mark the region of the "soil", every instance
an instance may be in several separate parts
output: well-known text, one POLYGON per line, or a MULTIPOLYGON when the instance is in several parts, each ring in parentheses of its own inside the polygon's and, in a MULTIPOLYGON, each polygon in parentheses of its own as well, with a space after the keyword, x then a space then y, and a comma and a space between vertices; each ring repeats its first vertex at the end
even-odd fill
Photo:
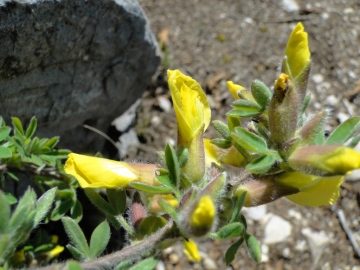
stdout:
MULTIPOLYGON (((152 162, 157 162, 157 151, 164 149, 166 143, 176 138, 176 119, 171 107, 169 91, 164 76, 166 68, 178 69, 191 76, 201 83, 209 98, 212 109, 212 119, 225 120, 225 114, 231 107, 232 98, 226 87, 226 81, 231 80, 246 87, 250 86, 252 80, 259 79, 271 86, 279 73, 278 69, 290 32, 299 20, 303 23, 308 34, 313 63, 309 87, 312 94, 311 113, 317 112, 325 106, 330 109, 332 113, 327 126, 328 132, 348 117, 358 114, 360 103, 360 17, 360 2, 355 0, 294 1, 288 0, 279 1, 209 0, 177 1, 157 0, 141 0, 140 3, 148 17, 154 34, 166 45, 167 51, 163 51, 163 66, 145 93, 138 109, 136 130, 141 143, 128 151, 127 158, 131 160, 140 159, 152 162)), ((163 252, 162 261, 156 269, 299 269, 360 269, 360 261, 340 223, 337 213, 340 209, 344 211, 345 218, 356 240, 360 243, 360 181, 345 181, 341 188, 341 198, 331 207, 310 208, 297 206, 283 198, 267 206, 267 214, 271 213, 280 216, 292 225, 291 236, 279 243, 263 246, 263 253, 268 247, 267 258, 259 265, 250 259, 244 247, 241 248, 234 262, 226 268, 223 257, 226 250, 233 241, 222 242, 206 240, 199 245, 204 258, 201 263, 190 263, 182 252, 182 244, 163 252), (325 235, 329 242, 324 247, 323 252, 317 261, 310 247, 320 245, 316 238, 312 244, 305 236, 303 228, 310 228, 313 232, 325 235)), ((261 244, 264 238, 266 222, 250 221, 250 228, 261 244)), ((210 137, 216 136, 211 127, 205 136, 210 137)))

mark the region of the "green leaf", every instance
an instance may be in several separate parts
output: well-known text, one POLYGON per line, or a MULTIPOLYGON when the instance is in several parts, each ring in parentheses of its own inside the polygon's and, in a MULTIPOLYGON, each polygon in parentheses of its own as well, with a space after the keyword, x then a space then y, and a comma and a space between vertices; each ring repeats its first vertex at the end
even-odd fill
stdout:
POLYGON ((66 200, 56 201, 55 203, 55 207, 52 212, 51 215, 51 220, 56 221, 60 219, 69 211, 73 204, 73 200, 69 199, 64 199, 66 200))
POLYGON ((59 136, 48 139, 47 140, 42 146, 43 147, 47 147, 51 149, 52 149, 57 145, 59 141, 59 137, 57 137, 59 136))
MULTIPOLYGON (((10 193, 5 193, 5 195, 7 199, 9 205, 12 205, 18 202, 17 198, 10 193)), ((0 205, 2 205, 1 203, 0 205)), ((1 217, 1 213, 0 215, 1 217)))
POLYGON ((269 151, 267 147, 267 144, 265 140, 257 135, 245 129, 245 128, 244 128, 239 127, 235 128, 235 132, 232 133, 232 137, 234 141, 239 144, 243 148, 256 153, 263 154, 267 154, 269 151))
POLYGON ((95 258, 101 255, 102 253, 105 249, 109 241, 110 237, 110 227, 106 220, 105 220, 96 227, 91 236, 90 243, 90 258, 95 258))
POLYGON ((253 96, 256 101, 261 107, 262 111, 263 110, 268 106, 272 96, 272 94, 268 87, 262 82, 258 80, 254 80, 251 85, 251 92, 253 96))
POLYGON ((244 117, 248 117, 252 116, 257 115, 261 112, 262 108, 256 103, 252 101, 241 99, 240 99, 233 102, 232 105, 234 108, 235 109, 229 112, 228 111, 228 115, 235 116, 244 117))
POLYGON ((156 265, 158 261, 158 259, 152 258, 148 258, 136 264, 130 268, 128 269, 131 270, 151 270, 155 269, 156 265))
POLYGON ((258 242, 254 236, 250 235, 246 235, 245 238, 245 240, 250 257, 257 262, 261 262, 262 252, 261 253, 261 248, 258 242))
POLYGON ((152 234, 161 228, 166 224, 166 219, 162 217, 158 216, 148 216, 141 221, 137 230, 138 232, 139 237, 142 238, 144 237, 152 234))
POLYGON ((240 247, 244 241, 244 238, 240 238, 240 239, 231 245, 227 250, 225 254, 225 257, 226 265, 230 265, 230 264, 235 258, 237 252, 240 247))
POLYGON ((87 196, 94 205, 96 207, 101 211, 107 215, 115 216, 116 214, 116 210, 92 188, 85 188, 84 191, 87 196))
POLYGON ((66 268, 64 269, 71 270, 83 270, 83 269, 79 263, 73 260, 69 260, 71 261, 67 261, 66 266, 66 268))
POLYGON ((305 112, 307 108, 310 103, 311 97, 311 93, 309 93, 311 92, 307 93, 304 99, 301 110, 301 115, 305 112))
POLYGON ((86 259, 85 253, 84 255, 80 250, 73 246, 69 244, 67 245, 66 246, 76 260, 82 261, 82 260, 86 259))
POLYGON ((108 200, 113 209, 117 210, 116 211, 116 215, 123 214, 125 210, 126 206, 126 191, 123 189, 106 189, 108 200))
POLYGON ((256 159, 250 163, 245 167, 245 169, 254 174, 261 174, 265 173, 272 167, 275 162, 276 161, 274 157, 270 155, 265 155, 256 159))
POLYGON ((65 231, 69 238, 71 243, 73 244, 75 248, 79 250, 86 258, 90 258, 90 251, 88 246, 87 241, 83 232, 77 223, 72 219, 68 217, 62 217, 61 220, 64 226, 65 231))
POLYGON ((155 186, 149 185, 142 183, 132 182, 128 184, 132 187, 132 188, 149 193, 162 194, 166 194, 171 193, 173 192, 173 188, 164 186, 155 186))
POLYGON ((185 166, 188 161, 188 149, 184 147, 181 145, 179 146, 178 147, 177 154, 179 166, 181 168, 185 166))
POLYGON ((129 270, 129 268, 133 265, 133 261, 132 259, 129 259, 125 260, 121 262, 116 266, 115 270, 129 270))
POLYGON ((16 137, 17 136, 21 138, 25 137, 24 136, 24 131, 21 121, 16 117, 12 117, 11 120, 12 118, 12 122, 14 129, 16 137))
POLYGON ((239 222, 233 222, 235 223, 230 223, 222 227, 217 233, 211 235, 214 237, 220 239, 226 239, 242 235, 245 231, 244 225, 239 222))
POLYGON ((163 185, 167 187, 173 188, 172 183, 170 179, 169 174, 170 173, 161 173, 163 174, 157 175, 155 176, 158 182, 159 182, 163 185))
POLYGON ((231 145, 232 145, 230 140, 220 138, 216 138, 211 140, 211 144, 213 144, 218 147, 223 149, 227 149, 231 147, 231 145))
POLYGON ((12 156, 12 152, 9 148, 2 146, 0 146, 0 159, 4 159, 11 158, 12 156))
POLYGON ((338 145, 344 144, 347 140, 351 138, 358 129, 360 126, 360 116, 356 116, 358 117, 354 117, 350 118, 338 126, 330 135, 327 139, 325 143, 325 145, 338 145))
POLYGON ((161 207, 164 211, 166 213, 170 215, 174 220, 176 223, 178 220, 178 215, 176 209, 172 206, 163 201, 164 200, 159 199, 158 202, 161 207))
POLYGON ((30 157, 26 157, 26 156, 22 158, 22 161, 25 162, 34 164, 38 166, 42 166, 44 163, 42 159, 36 155, 33 155, 33 153, 30 157))
POLYGON ((11 210, 10 211, 10 206, 8 202, 8 200, 5 194, 0 190, 0 218, 0 235, 2 235, 6 234, 8 232, 10 216, 11 210))
POLYGON ((4 127, 0 127, 0 142, 1 142, 6 139, 9 135, 11 131, 11 128, 6 126, 2 126, 4 127))
POLYGON ((80 222, 83 216, 83 211, 81 202, 78 200, 76 200, 73 204, 70 210, 71 217, 78 223, 80 222))
POLYGON ((238 117, 236 117, 228 116, 227 119, 229 129, 231 132, 234 131, 235 128, 241 126, 240 119, 239 121, 238 117))
POLYGON ((47 164, 51 166, 51 167, 55 167, 56 165, 57 157, 55 156, 43 155, 38 156, 47 164))
POLYGON ((212 123, 214 127, 214 128, 221 137, 227 140, 231 139, 231 133, 228 126, 222 122, 218 120, 213 120, 212 123))
POLYGON ((30 123, 26 131, 26 138, 31 138, 35 132, 37 127, 37 122, 36 117, 32 117, 30 121, 30 123))
POLYGON ((57 188, 55 186, 54 188, 50 189, 39 198, 36 204, 36 212, 34 220, 35 226, 44 218, 49 211, 55 198, 55 196, 57 188))
POLYGON ((180 172, 180 168, 176 153, 173 147, 169 144, 167 144, 165 148, 165 159, 166 163, 169 173, 170 181, 171 179, 172 186, 177 188, 179 186, 180 172))
POLYGON ((243 192, 237 200, 234 208, 233 213, 229 221, 229 223, 232 223, 238 220, 238 217, 240 213, 242 207, 245 200, 246 194, 246 192, 243 192))
POLYGON ((348 147, 353 148, 357 146, 357 145, 360 141, 360 134, 357 135, 353 138, 352 138, 350 142, 345 145, 348 147))
MULTIPOLYGON (((20 199, 14 212, 13 212, 9 222, 9 227, 14 231, 18 230, 20 227, 21 231, 25 228, 21 228, 25 226, 26 221, 28 217, 35 208, 36 196, 35 192, 31 189, 29 189, 25 192, 24 196, 20 199)), ((33 222, 33 220, 30 221, 33 222)))

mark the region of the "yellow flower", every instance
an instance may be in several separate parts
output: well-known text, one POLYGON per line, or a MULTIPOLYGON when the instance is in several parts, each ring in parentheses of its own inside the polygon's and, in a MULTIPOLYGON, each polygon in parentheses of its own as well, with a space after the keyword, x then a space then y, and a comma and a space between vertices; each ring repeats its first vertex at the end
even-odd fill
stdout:
POLYGON ((307 174, 300 172, 287 172, 278 178, 276 182, 285 186, 297 188, 301 191, 300 192, 292 195, 287 196, 288 199, 297 204, 305 206, 310 206, 315 207, 325 205, 330 205, 334 203, 339 197, 339 188, 343 180, 343 176, 341 175, 325 177, 321 177, 307 174))
POLYGON ((296 78, 303 70, 307 65, 307 64, 310 59, 310 53, 308 43, 308 36, 304 29, 303 25, 299 22, 293 30, 290 36, 286 47, 285 54, 287 57, 290 70, 292 78, 296 78))
POLYGON ((82 188, 124 188, 131 182, 142 182, 151 185, 156 185, 160 184, 155 180, 156 165, 150 164, 134 164, 110 160, 108 159, 88 156, 71 153, 68 158, 65 164, 64 169, 66 173, 74 176, 78 181, 82 188))
POLYGON ((353 149, 343 146, 338 146, 330 145, 328 146, 306 146, 297 148, 290 156, 288 160, 289 165, 293 168, 299 170, 306 172, 310 172, 314 174, 325 175, 323 174, 332 175, 344 175, 350 171, 360 168, 360 153, 353 149))
POLYGON ((227 86, 234 99, 237 100, 239 99, 238 91, 245 90, 245 88, 243 86, 235 84, 231 81, 227 81, 227 86))
POLYGON ((196 228, 204 228, 209 229, 212 227, 215 217, 215 206, 210 196, 209 195, 205 195, 200 198, 191 214, 190 219, 190 225, 196 228))
POLYGON ((206 130, 210 122, 211 114, 210 107, 206 96, 199 83, 192 78, 183 74, 178 70, 168 70, 168 82, 171 94, 178 123, 179 134, 183 142, 189 142, 198 135, 206 130))
POLYGON ((212 162, 218 166, 221 166, 222 164, 233 165, 231 166, 241 167, 245 159, 244 158, 236 149, 235 147, 231 146, 231 147, 227 149, 223 149, 218 147, 213 144, 211 144, 211 140, 207 139, 204 139, 205 157, 205 161, 206 167, 210 167, 212 162))
POLYGON ((64 249, 64 247, 62 246, 57 245, 57 246, 48 252, 46 253, 49 259, 53 258, 59 255, 64 249))
POLYGON ((195 262, 200 262, 201 260, 201 256, 200 256, 198 248, 195 242, 189 239, 190 240, 185 240, 183 241, 184 247, 184 252, 187 256, 190 261, 195 262))
POLYGON ((163 210, 161 206, 159 205, 158 201, 161 200, 162 200, 167 204, 175 208, 177 208, 179 204, 178 200, 171 194, 158 194, 151 196, 149 199, 149 212, 152 213, 162 212, 163 210))

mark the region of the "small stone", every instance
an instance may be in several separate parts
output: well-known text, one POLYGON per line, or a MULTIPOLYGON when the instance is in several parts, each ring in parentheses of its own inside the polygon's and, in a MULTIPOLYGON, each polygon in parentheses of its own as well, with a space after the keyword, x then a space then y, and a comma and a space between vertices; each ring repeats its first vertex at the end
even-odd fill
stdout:
POLYGON ((170 112, 172 109, 172 105, 169 99, 162 96, 160 96, 156 99, 158 99, 159 107, 165 112, 170 112))
POLYGON ((152 117, 150 122, 152 122, 150 123, 154 126, 158 126, 162 121, 161 118, 157 115, 156 115, 152 117))
POLYGON ((346 8, 343 10, 344 15, 345 14, 349 14, 354 12, 354 9, 350 7, 346 8))
POLYGON ((120 116, 115 119, 111 124, 119 131, 121 132, 125 132, 127 130, 135 123, 136 117, 136 113, 137 109, 141 102, 141 101, 139 98, 131 107, 120 116))
POLYGON ((316 265, 323 253, 326 246, 330 243, 330 239, 329 238, 324 231, 316 232, 313 231, 309 228, 303 228, 301 231, 302 233, 305 237, 309 245, 314 265, 316 265))
POLYGON ((248 208, 244 208, 243 211, 245 213, 246 217, 252 220, 256 221, 260 221, 265 215, 267 210, 266 205, 262 205, 260 206, 248 208))
POLYGON ((318 84, 324 81, 324 78, 322 74, 314 74, 312 77, 313 82, 317 84, 318 84))
POLYGON ((291 217, 295 218, 297 220, 301 220, 302 218, 302 217, 301 213, 298 212, 292 209, 288 210, 288 215, 291 217))
POLYGON ((132 128, 126 133, 120 136, 119 139, 120 144, 119 145, 119 154, 121 159, 126 157, 127 156, 129 147, 134 146, 136 146, 140 144, 137 134, 134 128, 132 128))
POLYGON ((342 123, 349 119, 349 117, 346 113, 340 112, 337 114, 337 119, 338 119, 340 123, 342 123))
POLYGON ((337 106, 339 104, 339 100, 334 96, 336 95, 331 95, 327 97, 325 101, 326 104, 332 106, 337 106))
POLYGON ((244 17, 244 22, 245 22, 252 25, 253 23, 254 25, 254 20, 251 18, 250 17, 246 17, 245 19, 244 17))
POLYGON ((204 257, 203 263, 204 269, 207 270, 217 270, 218 268, 216 264, 211 258, 207 257, 205 259, 204 257))
POLYGON ((262 254, 261 261, 263 263, 265 263, 269 261, 269 249, 268 245, 264 244, 262 244, 261 247, 262 254))
POLYGON ((301 240, 297 242, 295 246, 295 250, 297 251, 304 252, 306 251, 308 247, 307 248, 307 244, 305 240, 301 240))
POLYGON ((291 254, 292 256, 290 248, 286 247, 284 250, 283 248, 282 255, 284 258, 289 259, 292 257, 291 254))
POLYGON ((174 254, 170 254, 169 257, 169 262, 173 264, 177 264, 179 261, 179 256, 177 254, 173 253, 174 254))
POLYGON ((157 263, 156 268, 155 266, 155 270, 166 270, 165 263, 161 260, 160 259, 157 263))
POLYGON ((358 170, 353 170, 349 175, 348 173, 345 177, 345 180, 351 182, 359 181, 360 179, 360 169, 356 169, 358 170))
POLYGON ((289 238, 291 234, 292 228, 292 227, 290 223, 279 216, 275 215, 272 215, 266 225, 265 230, 264 243, 267 244, 274 244, 282 242, 289 238))
POLYGON ((297 12, 301 9, 300 8, 298 4, 295 0, 282 0, 282 5, 281 5, 284 10, 288 12, 297 12))

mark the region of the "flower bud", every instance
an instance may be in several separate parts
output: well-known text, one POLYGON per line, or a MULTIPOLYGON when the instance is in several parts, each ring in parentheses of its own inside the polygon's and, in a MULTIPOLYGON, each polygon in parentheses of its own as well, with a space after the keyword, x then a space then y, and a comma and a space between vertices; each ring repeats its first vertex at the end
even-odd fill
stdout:
POLYGON ((294 137, 296 131, 298 119, 299 109, 299 100, 298 94, 288 75, 282 73, 275 82, 274 87, 274 93, 269 106, 269 127, 271 134, 271 139, 277 146, 281 151, 283 147, 284 143, 290 140, 294 137))
POLYGON ((343 146, 335 146, 331 145, 321 146, 314 145, 312 146, 297 147, 288 159, 288 163, 293 169, 303 171, 301 172, 310 173, 316 175, 344 175, 348 172, 360 168, 360 153, 350 148, 343 146))
POLYGON ((197 246, 195 242, 189 239, 190 240, 185 240, 183 241, 184 247, 184 252, 187 256, 190 261, 195 262, 199 262, 201 261, 201 257, 197 246))
POLYGON ((141 221, 146 217, 147 217, 147 213, 144 207, 141 203, 135 202, 131 205, 131 220, 134 228, 137 228, 141 221))
POLYGON ((246 195, 244 203, 244 207, 251 207, 269 203, 278 199, 284 196, 297 193, 299 189, 293 187, 289 187, 282 185, 278 183, 273 179, 276 177, 272 177, 260 178, 256 179, 251 177, 249 177, 240 184, 235 191, 234 196, 239 198, 241 194, 246 191, 246 195))
POLYGON ((150 209, 149 207, 149 212, 154 213, 162 212, 163 210, 161 206, 160 206, 158 202, 160 199, 166 203, 167 204, 175 208, 177 208, 179 204, 178 200, 171 194, 157 194, 149 198, 149 203, 150 209))

